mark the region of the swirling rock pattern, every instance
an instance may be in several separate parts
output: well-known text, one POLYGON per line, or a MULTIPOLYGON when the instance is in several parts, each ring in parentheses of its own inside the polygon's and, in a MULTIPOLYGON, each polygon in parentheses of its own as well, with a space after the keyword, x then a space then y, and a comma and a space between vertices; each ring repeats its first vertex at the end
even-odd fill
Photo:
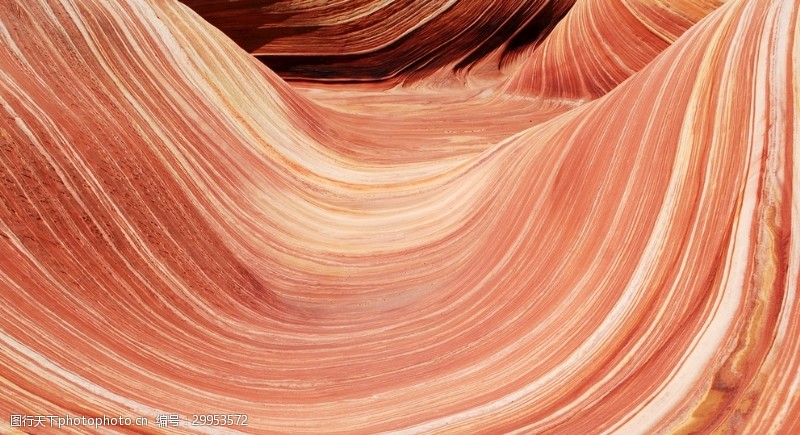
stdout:
MULTIPOLYGON (((187 6, 173 1, 0 1, 0 382, 0 429, 11 432, 10 414, 85 415, 248 414, 248 427, 136 428, 139 432, 370 433, 386 431, 476 433, 800 433, 800 177, 799 8, 795 0, 651 1, 577 2, 562 20, 555 13, 544 26, 555 29, 498 71, 495 80, 446 80, 469 50, 507 49, 519 27, 537 19, 537 1, 491 11, 517 17, 499 45, 470 38, 450 57, 424 42, 452 37, 430 28, 397 47, 409 59, 435 59, 429 77, 404 88, 385 84, 289 84, 187 6), (628 28, 637 41, 630 45, 609 29, 628 28)), ((392 41, 387 28, 366 18, 391 5, 371 1, 323 6, 289 1, 284 22, 332 26, 310 39, 288 39, 311 64, 315 38, 333 38, 336 46, 354 30, 339 23, 358 22, 373 48, 392 41)), ((383 11, 411 29, 427 19, 453 31, 431 1, 413 14, 383 11)), ((482 24, 478 2, 463 2, 460 19, 482 24)), ((383 79, 419 71, 395 65, 383 79)), ((358 81, 361 74, 336 65, 336 74, 358 81)), ((364 71, 387 55, 378 49, 364 71)))
POLYGON ((501 61, 542 40, 576 0, 524 0, 511 2, 502 0, 438 0, 424 1, 404 0, 396 1, 372 0, 311 2, 303 0, 276 1, 244 0, 233 3, 226 0, 181 0, 284 77, 320 81, 414 81, 443 71, 480 69, 481 64, 487 63, 496 67, 501 61))
POLYGON ((604 2, 579 0, 563 20, 558 23, 553 34, 526 60, 524 65, 509 82, 511 91, 555 98, 592 99, 606 94, 630 76, 644 67, 695 23, 720 5, 720 0, 611 0, 604 2), (621 39, 620 34, 628 36, 621 39))

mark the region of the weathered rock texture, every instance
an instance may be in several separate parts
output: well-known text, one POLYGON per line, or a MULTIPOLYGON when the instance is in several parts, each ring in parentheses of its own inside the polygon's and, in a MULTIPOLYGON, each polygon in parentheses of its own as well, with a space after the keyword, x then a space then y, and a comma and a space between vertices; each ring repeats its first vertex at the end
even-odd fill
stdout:
MULTIPOLYGON (((11 431, 9 415, 149 416, 149 428, 106 427, 109 431, 161 433, 218 432, 220 427, 154 427, 157 414, 248 414, 248 427, 226 427, 230 432, 369 433, 384 431, 475 433, 800 433, 800 79, 800 32, 796 0, 673 1, 633 0, 558 2, 267 2, 263 15, 250 11, 258 2, 179 2, 163 0, 12 0, 0 3, 0 431, 11 431), (304 82, 287 82, 236 43, 257 53, 295 56, 281 71, 304 82), (331 78, 352 82, 342 86, 320 83, 331 78), (236 40, 203 20, 203 13, 236 40)), ((27 429, 33 433, 61 433, 53 428, 27 429)))

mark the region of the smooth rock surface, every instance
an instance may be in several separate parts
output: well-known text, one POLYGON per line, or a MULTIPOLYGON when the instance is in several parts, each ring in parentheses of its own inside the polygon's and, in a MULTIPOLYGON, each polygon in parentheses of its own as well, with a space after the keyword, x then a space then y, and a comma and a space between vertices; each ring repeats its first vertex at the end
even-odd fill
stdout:
MULTIPOLYGON (((523 22, 536 17, 535 2, 457 3, 459 22, 436 12, 436 2, 426 2, 422 12, 387 12, 390 1, 332 2, 321 12, 298 0, 269 6, 288 8, 283 22, 320 29, 253 48, 300 54, 312 73, 287 82, 188 6, 175 1, 15 0, 0 2, 0 429, 12 433, 10 414, 149 417, 149 428, 104 427, 119 433, 417 433, 800 433, 800 86, 800 8, 795 0, 673 1, 618 0, 601 2, 579 0, 550 16, 541 39, 502 59, 515 31, 498 44, 474 39, 485 33, 486 8, 523 22), (352 31, 341 20, 362 25, 369 62, 335 67, 335 76, 354 79, 340 87, 319 79, 314 47, 343 45, 352 31), (156 428, 158 414, 248 414, 248 426, 156 428), (414 32, 395 52, 377 49, 395 38, 387 32, 415 26, 428 17, 445 31, 414 32), (492 50, 466 75, 454 68, 468 52, 488 47, 492 50), (432 40, 452 45, 451 32, 462 29, 470 35, 454 54, 425 45, 432 40), (360 81, 372 62, 389 66, 383 81, 360 81), (369 19, 385 12, 403 25, 369 19), (434 62, 414 69, 414 59, 434 62)), ((209 2, 246 30, 237 2, 209 2)), ((50 427, 31 433, 63 433, 50 427)))

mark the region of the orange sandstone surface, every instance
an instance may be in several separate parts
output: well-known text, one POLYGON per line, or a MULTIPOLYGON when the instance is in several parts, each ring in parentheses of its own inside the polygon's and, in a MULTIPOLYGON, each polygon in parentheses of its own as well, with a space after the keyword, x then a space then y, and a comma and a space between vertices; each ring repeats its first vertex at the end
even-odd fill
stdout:
POLYGON ((715 433, 800 434, 800 31, 797 0, 349 1, 4 0, 0 10, 0 433, 715 433), (20 425, 19 416, 146 417, 148 426, 20 425), (244 414, 248 424, 191 425, 196 414, 244 414), (180 425, 156 424, 163 415, 180 415, 180 425))

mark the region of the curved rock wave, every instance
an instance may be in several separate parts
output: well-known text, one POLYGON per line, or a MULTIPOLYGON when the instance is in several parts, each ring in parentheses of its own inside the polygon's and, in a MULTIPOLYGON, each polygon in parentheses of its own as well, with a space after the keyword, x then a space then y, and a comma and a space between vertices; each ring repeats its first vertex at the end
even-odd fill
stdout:
POLYGON ((446 71, 493 70, 505 59, 541 41, 576 0, 526 0, 511 2, 499 0, 437 0, 420 2, 411 0, 389 1, 369 0, 324 2, 243 0, 232 3, 226 0, 181 0, 213 25, 222 30, 246 50, 255 55, 283 77, 316 81, 353 82, 377 81, 412 82, 446 71))
POLYGON ((613 0, 605 2, 578 0, 563 20, 558 23, 553 32, 532 54, 509 82, 509 91, 553 98, 582 99, 591 99, 599 97, 616 88, 619 84, 644 67, 698 21, 720 6, 721 0, 685 0, 673 1, 635 0, 613 0))
MULTIPOLYGON (((247 414, 249 425, 224 428, 233 433, 515 432, 592 433, 793 433, 800 430, 800 279, 800 186, 798 180, 800 113, 798 5, 793 0, 729 1, 711 11, 710 2, 650 2, 653 10, 628 23, 645 45, 628 54, 618 40, 578 37, 570 29, 591 23, 597 35, 608 35, 609 17, 581 0, 505 81, 390 87, 365 84, 346 87, 288 83, 183 4, 168 2, 61 1, 0 3, 0 173, 0 429, 11 431, 11 414, 157 417, 166 414, 247 414), (631 61, 623 75, 585 55, 563 60, 563 67, 531 68, 577 50, 564 48, 565 41, 631 61), (541 84, 511 92, 521 76, 541 84), (581 80, 550 78, 559 72, 581 80)), ((334 27, 342 19, 333 5, 328 12, 287 13, 286 22, 330 15, 334 27)), ((216 431, 219 427, 150 428, 136 431, 216 431)))

